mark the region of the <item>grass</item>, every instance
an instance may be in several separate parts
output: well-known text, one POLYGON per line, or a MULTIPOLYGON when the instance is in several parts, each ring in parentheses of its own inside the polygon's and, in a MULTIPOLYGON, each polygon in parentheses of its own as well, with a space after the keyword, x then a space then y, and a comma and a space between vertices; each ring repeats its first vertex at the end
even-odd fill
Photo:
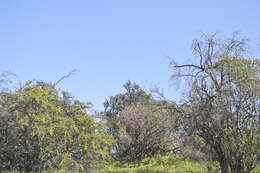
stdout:
POLYGON ((100 170, 104 171, 104 173, 186 173, 184 172, 191 173, 200 173, 207 172, 207 164, 181 158, 176 156, 174 157, 171 155, 166 155, 166 156, 158 158, 145 159, 143 160, 141 165, 138 166, 134 165, 122 164, 118 162, 115 162, 107 163, 102 166, 100 170))
POLYGON ((183 162, 178 165, 169 165, 165 166, 161 165, 154 166, 148 165, 133 167, 127 167, 123 168, 115 167, 107 167, 106 169, 102 169, 107 173, 184 173, 184 172, 200 173, 207 172, 207 170, 205 166, 198 164, 190 162, 183 162))
MULTIPOLYGON (((129 164, 116 161, 111 161, 100 163, 98 166, 98 170, 94 172, 97 173, 207 173, 208 171, 208 166, 212 167, 213 172, 211 173, 219 173, 218 169, 219 169, 216 163, 212 163, 200 162, 195 161, 186 159, 183 158, 178 156, 167 155, 159 158, 148 158, 143 160, 141 164, 137 166, 138 165, 129 164)), ((48 170, 46 171, 41 172, 44 173, 69 173, 73 171, 57 170, 48 170)), ((258 167, 251 173, 260 173, 260 167, 258 167)), ((7 172, 10 173, 26 173, 24 172, 7 172)))

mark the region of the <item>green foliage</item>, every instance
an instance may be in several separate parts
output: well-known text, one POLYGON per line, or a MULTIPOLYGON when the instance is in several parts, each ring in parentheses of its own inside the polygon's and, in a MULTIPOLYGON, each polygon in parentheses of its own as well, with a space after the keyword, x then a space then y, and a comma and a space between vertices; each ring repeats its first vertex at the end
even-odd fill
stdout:
MULTIPOLYGON (((170 160, 174 160, 164 165, 156 164, 150 164, 137 166, 127 165, 122 166, 118 166, 119 163, 111 162, 107 162, 100 165, 98 170, 91 172, 94 173, 185 173, 219 173, 218 169, 220 168, 215 164, 213 163, 207 163, 195 162, 190 160, 174 159, 171 158, 170 160), (211 172, 208 169, 209 165, 212 167, 211 172)), ((46 171, 42 171, 42 173, 79 173, 75 171, 55 170, 44 170, 46 171)), ((260 168, 257 168, 252 171, 252 173, 260 173, 260 168)), ((14 171, 10 172, 5 172, 8 173, 24 173, 26 172, 21 172, 14 171)), ((154 162, 157 163, 157 159, 154 159, 154 162)), ((169 160, 164 158, 163 160, 169 160)))
POLYGON ((114 135, 117 131, 119 127, 118 121, 119 113, 131 105, 144 104, 153 100, 150 94, 147 94, 140 86, 135 83, 132 83, 130 80, 123 85, 125 92, 126 93, 118 94, 115 96, 111 96, 109 99, 104 102, 105 112, 104 110, 105 118, 107 121, 107 125, 109 128, 110 133, 114 135))
POLYGON ((147 93, 136 84, 129 81, 124 86, 126 92, 109 98, 104 104, 105 108, 104 117, 110 130, 109 132, 113 135, 117 143, 114 154, 120 159, 130 162, 138 162, 145 157, 172 151, 174 150, 173 141, 174 139, 173 134, 175 133, 177 114, 175 110, 175 104, 171 102, 163 100, 157 100, 152 97, 152 95, 147 93))
POLYGON ((39 85, 30 85, 18 91, 6 93, 2 93, 0 103, 2 108, 0 114, 1 120, 0 149, 0 159, 1 161, 0 170, 24 170, 29 171, 53 168, 59 169, 85 171, 91 169, 96 161, 108 158, 110 150, 114 143, 112 136, 106 133, 106 129, 102 123, 96 121, 86 113, 86 109, 89 105, 77 100, 73 100, 64 92, 60 92, 51 86, 44 84, 39 85))
MULTIPOLYGON (((260 169, 255 167, 259 164, 260 150, 260 60, 244 58, 245 43, 236 36, 223 40, 216 39, 214 35, 203 35, 201 40, 194 40, 193 49, 196 60, 191 64, 179 65, 173 62, 174 71, 173 78, 180 78, 184 77, 189 79, 188 85, 183 104, 179 104, 166 100, 159 100, 146 92, 136 84, 129 81, 124 85, 125 92, 111 97, 104 103, 105 111, 99 114, 105 120, 105 124, 92 118, 87 111, 91 104, 76 100, 66 92, 55 88, 59 82, 73 73, 63 77, 53 85, 42 82, 30 82, 16 90, 0 90, 0 172, 11 171, 36 171, 46 173, 64 173, 68 172, 77 173, 81 172, 120 173, 180 173, 184 172, 199 173, 260 173, 260 169)), ((4 80, 0 80, 1 88, 5 82, 11 82, 5 73, 4 80)))
POLYGON ((190 82, 188 87, 189 91, 186 96, 186 106, 189 109, 183 110, 186 124, 184 126, 194 133, 203 138, 208 145, 215 152, 220 165, 222 173, 249 173, 256 165, 259 149, 260 138, 259 137, 260 121, 259 117, 260 101, 260 61, 256 59, 241 58, 245 49, 245 43, 235 35, 231 38, 224 40, 215 39, 215 35, 204 35, 201 40, 195 40, 193 45, 194 55, 199 59, 192 64, 177 65, 175 62, 173 67, 179 70, 172 76, 189 78, 190 82))
POLYGON ((135 165, 126 165, 128 164, 123 165, 119 163, 108 163, 104 165, 103 166, 102 170, 107 173, 130 173, 128 172, 137 173, 178 173, 189 172, 200 173, 207 172, 207 163, 202 163, 190 160, 185 159, 179 156, 170 154, 168 154, 161 157, 153 158, 144 158, 139 166, 135 165))

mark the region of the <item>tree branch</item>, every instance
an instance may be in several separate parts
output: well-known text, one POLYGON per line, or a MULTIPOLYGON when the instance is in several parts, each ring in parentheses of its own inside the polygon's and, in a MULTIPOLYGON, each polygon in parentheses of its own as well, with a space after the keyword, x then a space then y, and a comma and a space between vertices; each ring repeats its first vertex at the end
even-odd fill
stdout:
POLYGON ((59 79, 53 84, 53 87, 57 86, 61 81, 69 77, 74 74, 75 74, 76 70, 75 68, 74 70, 73 70, 66 75, 63 76, 59 79))

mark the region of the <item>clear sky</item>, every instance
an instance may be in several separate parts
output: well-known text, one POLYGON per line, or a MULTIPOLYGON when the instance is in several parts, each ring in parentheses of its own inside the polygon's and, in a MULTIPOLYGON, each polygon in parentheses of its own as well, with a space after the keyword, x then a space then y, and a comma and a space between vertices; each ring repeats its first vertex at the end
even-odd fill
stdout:
POLYGON ((76 75, 62 82, 59 87, 69 91, 77 98, 94 103, 94 109, 102 109, 102 105, 105 99, 122 91, 122 85, 128 80, 134 81, 147 89, 155 85, 162 87, 168 96, 172 98, 178 96, 177 91, 170 87, 169 82, 170 73, 166 56, 171 56, 181 61, 191 57, 190 43, 193 39, 199 36, 201 32, 217 32, 225 36, 230 35, 233 31, 240 30, 243 36, 247 37, 254 43, 259 43, 260 33, 260 0, 254 0, 134 0, 33 0, 1 0, 0 5, 0 71, 10 71, 17 74, 22 81, 33 79, 39 79, 52 82, 73 69, 77 69, 76 75))

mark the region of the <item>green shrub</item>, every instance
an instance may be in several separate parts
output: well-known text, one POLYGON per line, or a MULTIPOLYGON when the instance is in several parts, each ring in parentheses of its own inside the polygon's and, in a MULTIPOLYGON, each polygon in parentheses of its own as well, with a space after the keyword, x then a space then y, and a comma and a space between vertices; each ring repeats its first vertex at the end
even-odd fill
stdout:
POLYGON ((73 99, 65 92, 61 92, 47 84, 42 83, 34 85, 29 85, 20 90, 12 92, 1 93, 0 102, 0 116, 1 120, 0 125, 0 171, 10 170, 33 171, 38 171, 46 169, 60 169, 66 171, 72 170, 83 171, 87 171, 92 170, 97 161, 105 159, 109 157, 109 153, 111 148, 114 143, 112 136, 107 133, 107 130, 102 123, 96 121, 90 116, 86 112, 88 104, 73 99))

